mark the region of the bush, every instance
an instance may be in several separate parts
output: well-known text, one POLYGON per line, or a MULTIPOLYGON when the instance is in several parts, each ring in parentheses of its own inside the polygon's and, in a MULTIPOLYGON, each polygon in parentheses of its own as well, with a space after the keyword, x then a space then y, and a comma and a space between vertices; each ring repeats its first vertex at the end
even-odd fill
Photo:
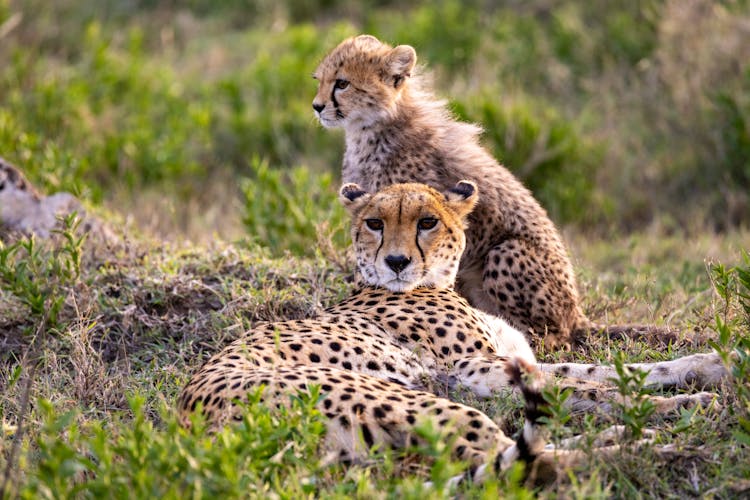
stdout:
POLYGON ((476 97, 455 103, 454 107, 462 119, 482 124, 485 128, 484 137, 485 142, 495 156, 521 179, 547 209, 555 220, 562 222, 576 222, 601 220, 601 206, 593 206, 596 170, 601 166, 602 153, 600 145, 586 143, 570 122, 561 118, 560 114, 551 106, 544 106, 524 98, 511 101, 499 97, 500 92, 493 92, 488 90, 476 97))
POLYGON ((269 168, 268 163, 255 158, 251 164, 254 177, 243 181, 242 186, 245 199, 243 222, 253 240, 277 253, 288 251, 299 255, 310 254, 314 249, 319 227, 324 223, 331 234, 322 236, 331 237, 337 246, 342 247, 346 244, 348 236, 345 230, 347 220, 344 209, 338 200, 338 186, 331 174, 327 173, 316 174, 306 167, 296 167, 287 171, 269 168))
POLYGON ((738 420, 739 428, 732 433, 736 441, 750 447, 750 386, 746 383, 750 375, 750 315, 750 254, 744 251, 742 264, 729 268, 717 263, 710 267, 711 276, 715 290, 723 303, 719 303, 719 310, 715 318, 715 328, 718 333, 718 340, 708 342, 722 357, 732 375, 735 403, 729 407, 729 413, 738 420), (739 308, 742 312, 738 319, 730 316, 732 308, 739 308))

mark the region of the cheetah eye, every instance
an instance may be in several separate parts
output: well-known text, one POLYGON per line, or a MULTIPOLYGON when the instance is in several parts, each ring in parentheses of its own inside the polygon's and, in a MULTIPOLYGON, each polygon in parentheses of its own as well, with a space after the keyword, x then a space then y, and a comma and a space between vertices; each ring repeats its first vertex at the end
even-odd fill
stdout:
POLYGON ((349 85, 349 81, 341 79, 337 79, 335 82, 334 87, 337 89, 342 89, 340 90, 346 89, 349 85))
POLYGON ((418 220, 418 230, 429 230, 434 228, 438 224, 438 219, 431 217, 426 217, 418 220))
POLYGON ((384 227, 384 222, 380 219, 370 218, 372 219, 366 219, 365 222, 368 228, 374 231, 382 231, 384 227))

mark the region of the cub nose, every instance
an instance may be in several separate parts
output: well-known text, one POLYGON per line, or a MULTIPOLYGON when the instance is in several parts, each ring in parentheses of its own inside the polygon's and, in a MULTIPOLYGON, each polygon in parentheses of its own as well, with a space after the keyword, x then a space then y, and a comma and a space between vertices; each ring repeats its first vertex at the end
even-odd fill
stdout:
POLYGON ((325 108, 325 104, 319 104, 313 103, 312 106, 315 111, 319 113, 325 108))
POLYGON ((385 258, 385 261, 389 268, 398 273, 405 269, 411 262, 411 259, 403 255, 390 255, 385 258))

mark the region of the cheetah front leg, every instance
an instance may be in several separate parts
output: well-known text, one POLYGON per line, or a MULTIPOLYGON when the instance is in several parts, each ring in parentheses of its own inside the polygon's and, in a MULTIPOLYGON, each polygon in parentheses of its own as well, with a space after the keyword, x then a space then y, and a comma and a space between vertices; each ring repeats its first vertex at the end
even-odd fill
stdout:
MULTIPOLYGON (((665 387, 683 389, 693 387, 705 388, 716 387, 728 376, 728 371, 718 354, 714 353, 695 354, 669 361, 650 363, 637 363, 625 365, 630 369, 635 369, 647 372, 646 382, 647 386, 665 387)), ((612 380, 618 378, 617 372, 613 366, 603 365, 571 363, 547 364, 541 363, 537 365, 540 371, 556 375, 606 384, 612 384, 612 380)))
MULTIPOLYGON (((450 385, 466 387, 478 396, 486 398, 507 393, 516 388, 510 373, 513 359, 520 363, 528 363, 521 358, 499 356, 491 357, 482 355, 464 358, 455 362, 452 369, 448 371, 450 385)), ((566 406, 574 413, 585 413, 599 411, 609 413, 613 412, 613 404, 628 405, 632 404, 629 397, 621 395, 615 386, 594 381, 578 379, 568 376, 560 378, 553 372, 541 371, 536 374, 546 386, 557 385, 564 390, 571 387, 572 392, 565 402, 566 406)), ((698 406, 709 407, 716 398, 716 394, 705 392, 691 394, 681 394, 673 396, 664 396, 650 395, 646 397, 654 404, 656 414, 668 414, 677 411, 681 408, 698 406)), ((531 368, 527 367, 527 372, 533 372, 531 368)))
MULTIPOLYGON (((592 381, 582 380, 569 377, 559 378, 553 374, 543 373, 548 385, 556 384, 561 390, 572 389, 570 396, 565 400, 565 405, 573 413, 583 413, 602 412, 609 415, 615 410, 614 405, 629 407, 634 405, 636 401, 630 395, 623 395, 615 386, 592 381)), ((699 392, 688 394, 679 394, 672 396, 646 395, 644 397, 653 404, 655 413, 659 415, 665 415, 676 412, 683 408, 703 407, 719 408, 716 402, 717 394, 708 392, 699 392)))

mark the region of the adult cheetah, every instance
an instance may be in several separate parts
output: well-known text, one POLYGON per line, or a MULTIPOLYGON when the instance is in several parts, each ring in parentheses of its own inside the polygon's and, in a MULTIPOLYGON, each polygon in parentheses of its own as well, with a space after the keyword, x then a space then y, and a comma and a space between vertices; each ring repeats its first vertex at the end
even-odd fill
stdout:
MULTIPOLYGON (((557 454, 565 465, 579 458, 573 451, 545 450, 539 421, 545 406, 538 389, 562 366, 541 365, 545 370, 537 372, 535 358, 523 335, 503 321, 471 307, 452 287, 465 242, 464 220, 477 202, 475 183, 465 181, 442 193, 421 184, 392 185, 373 195, 352 184, 343 186, 340 197, 352 216, 352 237, 358 265, 367 286, 316 318, 260 324, 223 349, 194 374, 180 396, 178 406, 183 423, 189 422, 189 415, 200 406, 212 427, 241 417, 237 401, 244 400, 253 387, 264 386, 264 403, 272 405, 288 404, 290 394, 318 384, 325 396, 316 406, 327 418, 326 448, 340 460, 358 459, 375 443, 401 448, 416 441, 415 425, 429 419, 437 429, 452 425, 456 433, 452 451, 455 457, 469 461, 477 474, 489 466, 502 470, 515 459, 547 465, 557 454), (432 391, 436 382, 465 387, 482 397, 515 390, 522 392, 526 402, 526 424, 517 442, 506 436, 488 416, 473 408, 438 397, 432 391), (525 383, 526 373, 533 379, 525 383)), ((651 369, 653 382, 679 382, 689 372, 705 383, 716 383, 723 373, 717 356, 685 358, 667 370, 651 369)), ((614 389, 595 382, 563 379, 575 392, 568 401, 575 408, 587 409, 617 398, 614 389)), ((668 412, 685 405, 705 404, 713 397, 709 392, 665 398, 653 397, 659 411, 668 412)), ((614 373, 608 367, 578 367, 587 376, 602 379, 614 373)))
POLYGON ((415 70, 416 52, 411 46, 401 45, 394 48, 369 35, 362 35, 345 40, 323 59, 313 75, 320 83, 312 105, 321 124, 327 128, 344 128, 346 147, 343 163, 343 182, 357 183, 367 190, 376 190, 394 183, 423 182, 439 190, 448 189, 461 179, 473 180, 482 186, 482 197, 470 220, 467 243, 458 275, 457 291, 475 307, 508 320, 515 327, 532 334, 535 344, 544 336, 544 346, 549 349, 566 346, 586 332, 605 330, 612 336, 622 336, 627 332, 640 334, 659 333, 664 341, 675 336, 666 328, 604 326, 592 323, 582 311, 572 265, 558 230, 528 189, 479 144, 480 127, 453 119, 444 102, 436 99, 415 70))

